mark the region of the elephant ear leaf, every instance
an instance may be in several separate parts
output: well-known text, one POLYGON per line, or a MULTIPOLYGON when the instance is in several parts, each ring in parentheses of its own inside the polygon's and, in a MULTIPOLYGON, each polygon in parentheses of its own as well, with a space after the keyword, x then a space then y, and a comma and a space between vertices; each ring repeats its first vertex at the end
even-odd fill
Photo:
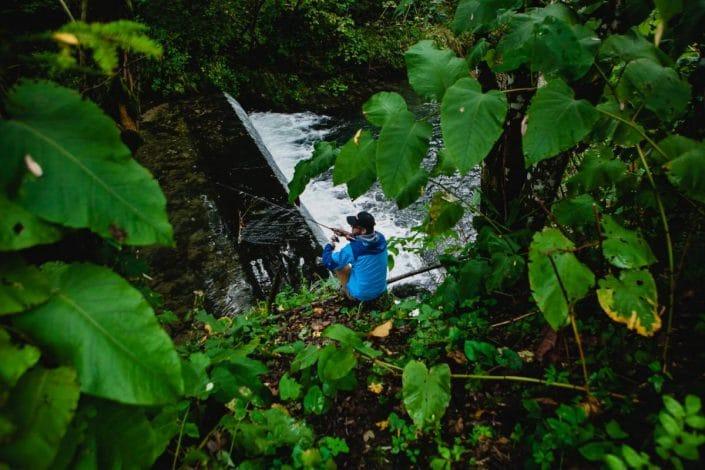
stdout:
POLYGON ((417 428, 421 429, 431 424, 439 422, 443 416, 450 401, 450 370, 447 364, 434 365, 429 371, 424 363, 416 361, 410 361, 403 370, 402 387, 405 407, 417 428))
POLYGON ((288 186, 289 192, 289 200, 292 204, 304 191, 306 186, 311 180, 327 171, 336 161, 338 150, 329 142, 322 141, 315 144, 313 155, 309 159, 300 161, 296 164, 293 177, 288 186))
POLYGON ((416 93, 425 98, 434 99, 440 103, 446 90, 459 79, 468 76, 469 70, 467 62, 463 59, 456 57, 454 53, 447 49, 437 49, 432 40, 423 40, 411 47, 405 54, 405 60, 407 65, 409 82, 416 93))
POLYGON ((597 295, 599 304, 608 316, 617 322, 625 324, 627 328, 635 331, 642 336, 651 336, 661 328, 661 319, 658 313, 658 305, 656 284, 651 274, 646 270, 626 270, 621 272, 619 279, 612 275, 600 280, 597 295))
POLYGON ((567 323, 569 316, 569 305, 583 298, 594 284, 594 276, 590 269, 578 260, 574 253, 575 245, 556 228, 545 228, 542 232, 538 232, 534 235, 529 252, 529 280, 533 297, 547 321, 555 331, 567 323))
POLYGON ((602 245, 605 258, 609 260, 614 266, 625 269, 631 269, 644 267, 652 264, 657 261, 647 242, 636 232, 623 227, 615 221, 613 217, 606 215, 602 220, 602 228, 604 232, 605 238, 602 245))
MULTIPOLYGON (((17 203, 29 212, 45 220, 73 228, 87 228, 101 236, 132 245, 173 244, 172 229, 166 214, 166 201, 156 181, 148 171, 131 158, 129 150, 122 142, 116 124, 93 103, 82 99, 78 93, 50 82, 30 82, 24 81, 8 93, 5 105, 9 119, 0 121, 0 154, 11 178, 15 178, 21 171, 24 176, 18 194, 17 203)), ((0 188, 8 182, 1 178, 0 188)))

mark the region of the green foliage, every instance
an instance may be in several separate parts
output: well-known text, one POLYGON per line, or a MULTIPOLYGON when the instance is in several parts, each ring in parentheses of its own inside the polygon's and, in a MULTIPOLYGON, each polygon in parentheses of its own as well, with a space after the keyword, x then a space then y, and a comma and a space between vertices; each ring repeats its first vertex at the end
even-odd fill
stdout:
POLYGON ((453 166, 458 169, 461 174, 465 174, 485 158, 502 132, 508 106, 505 95, 495 90, 483 94, 480 85, 474 78, 462 78, 450 87, 444 95, 441 110, 441 125, 448 154, 445 163, 453 166))
POLYGON ((381 92, 372 96, 363 106, 363 113, 366 119, 372 124, 379 127, 383 127, 392 116, 399 112, 407 110, 407 104, 403 97, 397 93, 393 92, 381 92))
POLYGON ((610 263, 619 268, 628 269, 641 268, 653 264, 656 259, 646 241, 641 238, 638 233, 620 226, 612 216, 607 215, 602 218, 601 225, 604 232, 605 239, 602 243, 603 252, 605 257, 610 263))
POLYGON ((587 136, 598 119, 598 113, 587 100, 575 100, 573 90, 562 80, 556 79, 539 89, 531 102, 527 115, 528 120, 526 133, 523 139, 523 150, 526 156, 527 166, 535 164, 542 160, 552 157, 574 146, 587 136), (560 122, 561 126, 555 126, 556 122, 560 122))
POLYGON ((661 319, 658 312, 657 290, 655 282, 651 274, 645 270, 625 270, 620 273, 619 280, 611 274, 600 280, 597 295, 600 305, 607 315, 617 322, 626 324, 628 329, 632 329, 643 336, 652 336, 661 326, 661 319))
POLYGON ((550 326, 556 330, 568 322, 570 306, 585 296, 593 285, 595 281, 593 273, 577 259, 574 253, 575 245, 557 229, 551 228, 545 228, 542 232, 538 232, 534 235, 529 252, 529 280, 534 298, 550 326))
POLYGON ((447 364, 434 365, 429 371, 424 363, 416 361, 411 361, 405 366, 402 378, 402 388, 405 407, 417 428, 421 429, 438 423, 444 414, 450 400, 450 370, 447 364))
POLYGON ((10 91, 4 103, 11 119, 0 122, 1 146, 8 177, 21 179, 17 204, 45 220, 75 228, 88 228, 105 238, 111 238, 121 243, 137 245, 156 244, 172 245, 172 230, 165 213, 166 201, 153 177, 130 157, 129 149, 122 143, 117 127, 95 104, 81 99, 78 93, 49 82, 24 82, 10 91), (28 163, 28 158, 37 163, 28 163))
POLYGON ((439 235, 453 228, 462 217, 464 212, 463 206, 451 196, 439 192, 434 195, 431 201, 427 218, 424 223, 424 230, 430 235, 439 235))
POLYGON ((512 10, 518 8, 521 4, 516 0, 461 0, 458 4, 452 24, 453 29, 457 34, 467 31, 473 33, 488 31, 494 29, 497 25, 502 23, 502 19, 508 16, 503 13, 507 10, 512 10))
POLYGON ((376 157, 377 143, 372 137, 369 131, 361 131, 341 148, 338 156, 335 161, 335 167, 333 173, 333 183, 336 185, 347 183, 348 193, 351 199, 355 199, 369 190, 376 179, 376 157))
POLYGON ((313 155, 309 159, 300 161, 296 164, 294 175, 289 185, 289 201, 294 202, 304 190, 309 181, 327 171, 335 162, 339 151, 331 144, 327 142, 320 142, 315 145, 313 155))
POLYGON ((424 40, 411 47, 404 55, 407 66, 409 82, 415 91, 422 97, 434 99, 440 103, 447 89, 459 79, 468 76, 468 67, 466 61, 455 56, 451 51, 446 49, 440 50, 429 40, 424 40))
POLYGON ((689 197, 697 201, 705 202, 705 149, 700 144, 697 148, 684 152, 676 158, 666 163, 665 167, 668 172, 668 178, 671 183, 678 188, 689 197))

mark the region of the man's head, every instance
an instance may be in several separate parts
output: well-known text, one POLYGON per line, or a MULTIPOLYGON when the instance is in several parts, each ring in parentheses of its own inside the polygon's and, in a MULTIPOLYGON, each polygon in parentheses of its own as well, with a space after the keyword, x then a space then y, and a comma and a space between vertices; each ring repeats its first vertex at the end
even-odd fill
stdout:
POLYGON ((352 234, 357 235, 370 234, 374 232, 375 220, 373 216, 367 212, 363 211, 357 214, 357 216, 348 216, 347 221, 352 228, 352 234))

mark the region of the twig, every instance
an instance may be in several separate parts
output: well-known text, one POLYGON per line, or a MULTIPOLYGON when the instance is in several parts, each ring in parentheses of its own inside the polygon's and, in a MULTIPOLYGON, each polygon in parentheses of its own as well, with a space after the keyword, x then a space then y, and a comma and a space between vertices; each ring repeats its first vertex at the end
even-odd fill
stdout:
POLYGON ((523 92, 528 91, 533 91, 537 90, 537 87, 526 87, 524 88, 515 88, 511 89, 499 90, 500 92, 505 93, 523 92))
POLYGON ((64 0, 58 0, 61 5, 68 16, 70 18, 71 22, 75 22, 76 21, 74 17, 64 0))
POLYGON ((490 329, 495 328, 513 323, 517 322, 525 318, 532 316, 536 314, 536 312, 531 312, 524 314, 517 317, 490 325, 490 329))

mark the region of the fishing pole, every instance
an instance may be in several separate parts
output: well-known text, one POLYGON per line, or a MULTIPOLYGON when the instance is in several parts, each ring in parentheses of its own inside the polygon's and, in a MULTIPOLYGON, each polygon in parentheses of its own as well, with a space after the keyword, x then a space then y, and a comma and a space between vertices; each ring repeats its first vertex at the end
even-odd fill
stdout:
POLYGON ((333 231, 335 234, 345 236, 351 235, 350 233, 338 228, 331 227, 301 213, 298 209, 286 207, 269 200, 260 196, 255 195, 246 191, 224 184, 216 181, 215 183, 220 186, 250 197, 282 210, 286 212, 298 214, 300 216, 304 219, 312 222, 322 227, 333 231))

